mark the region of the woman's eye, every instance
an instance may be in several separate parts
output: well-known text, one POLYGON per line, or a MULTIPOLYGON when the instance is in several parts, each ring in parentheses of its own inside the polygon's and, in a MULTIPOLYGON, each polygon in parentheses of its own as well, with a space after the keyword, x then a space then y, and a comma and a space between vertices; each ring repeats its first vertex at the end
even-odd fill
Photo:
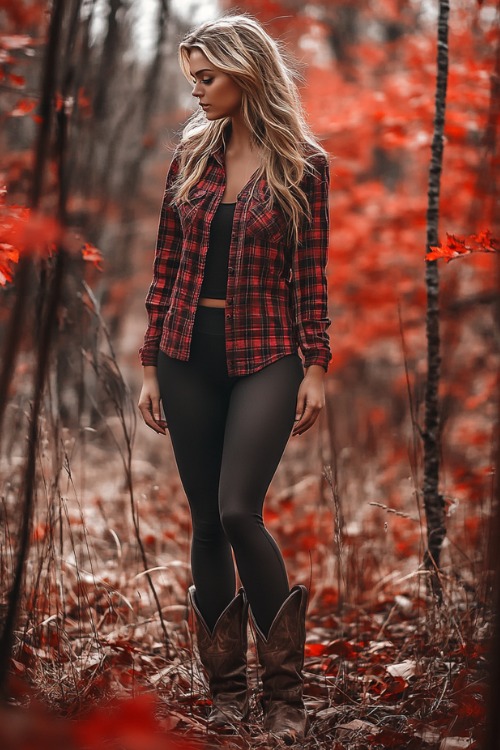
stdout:
MULTIPOLYGON (((205 85, 208 85, 212 83, 213 81, 213 77, 209 77, 209 78, 200 79, 200 82, 205 85)), ((195 86, 197 84, 197 80, 196 79, 192 79, 192 84, 195 86)))

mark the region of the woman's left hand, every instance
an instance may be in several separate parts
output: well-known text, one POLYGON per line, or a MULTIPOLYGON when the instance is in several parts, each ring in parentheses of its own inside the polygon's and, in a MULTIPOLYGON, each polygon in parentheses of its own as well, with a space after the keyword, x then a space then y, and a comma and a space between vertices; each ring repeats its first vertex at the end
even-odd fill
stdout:
POLYGON ((320 365, 311 365, 307 370, 306 374, 300 385, 297 398, 296 419, 291 436, 300 435, 313 425, 325 403, 324 379, 325 371, 320 365))

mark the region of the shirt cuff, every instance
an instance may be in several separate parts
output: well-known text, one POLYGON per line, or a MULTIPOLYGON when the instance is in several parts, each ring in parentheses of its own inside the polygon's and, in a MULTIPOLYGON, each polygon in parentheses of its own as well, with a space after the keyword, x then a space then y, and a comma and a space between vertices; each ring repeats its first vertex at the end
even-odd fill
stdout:
POLYGON ((142 346, 139 351, 139 355, 142 366, 157 366, 158 354, 158 348, 154 347, 150 347, 142 346))
POLYGON ((332 358, 331 351, 317 352, 307 354, 304 358, 304 367, 307 368, 313 365, 320 365, 327 373, 329 364, 332 358))

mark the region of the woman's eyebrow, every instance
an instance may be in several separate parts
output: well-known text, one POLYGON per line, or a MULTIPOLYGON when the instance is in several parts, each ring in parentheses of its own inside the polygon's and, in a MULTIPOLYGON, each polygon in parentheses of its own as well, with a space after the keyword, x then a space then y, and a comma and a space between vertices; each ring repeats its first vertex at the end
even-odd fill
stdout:
POLYGON ((193 77, 198 75, 203 72, 213 72, 213 69, 207 68, 206 68, 198 70, 196 73, 193 74, 190 70, 190 73, 193 77))

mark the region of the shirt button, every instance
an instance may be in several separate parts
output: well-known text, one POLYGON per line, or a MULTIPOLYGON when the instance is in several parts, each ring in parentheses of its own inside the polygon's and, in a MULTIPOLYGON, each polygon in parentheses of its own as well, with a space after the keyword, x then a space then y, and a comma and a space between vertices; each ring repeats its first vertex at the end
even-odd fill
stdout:
POLYGON ((228 268, 228 272, 229 274, 233 274, 234 272, 234 267, 229 266, 228 268))
POLYGON ((226 316, 227 319, 232 319, 232 317, 233 317, 231 313, 227 313, 226 316))

